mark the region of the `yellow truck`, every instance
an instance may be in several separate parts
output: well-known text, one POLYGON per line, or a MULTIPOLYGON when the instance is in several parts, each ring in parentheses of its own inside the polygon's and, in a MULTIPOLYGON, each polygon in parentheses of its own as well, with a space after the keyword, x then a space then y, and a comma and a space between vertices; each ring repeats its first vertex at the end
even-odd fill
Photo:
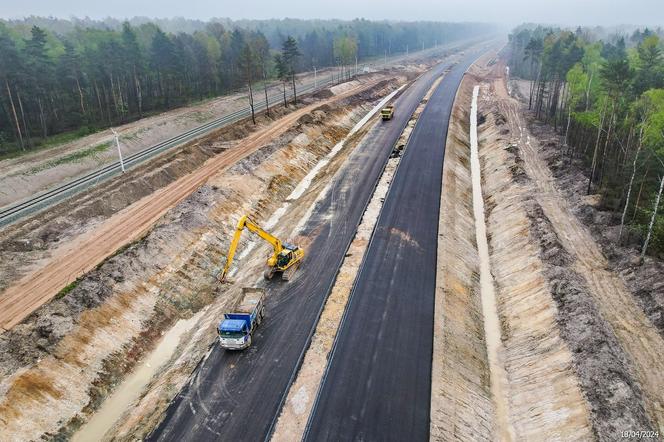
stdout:
POLYGON ((392 119, 394 112, 394 107, 393 105, 389 105, 384 107, 381 111, 381 116, 383 121, 390 120, 392 119))

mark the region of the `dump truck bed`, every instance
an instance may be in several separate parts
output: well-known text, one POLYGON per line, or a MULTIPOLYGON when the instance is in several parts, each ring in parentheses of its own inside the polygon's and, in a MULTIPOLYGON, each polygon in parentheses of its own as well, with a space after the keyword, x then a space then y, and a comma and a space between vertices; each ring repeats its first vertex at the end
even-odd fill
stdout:
POLYGON ((234 311, 238 313, 247 313, 249 314, 253 312, 263 299, 266 290, 259 288, 243 288, 243 296, 240 301, 237 307, 234 311))

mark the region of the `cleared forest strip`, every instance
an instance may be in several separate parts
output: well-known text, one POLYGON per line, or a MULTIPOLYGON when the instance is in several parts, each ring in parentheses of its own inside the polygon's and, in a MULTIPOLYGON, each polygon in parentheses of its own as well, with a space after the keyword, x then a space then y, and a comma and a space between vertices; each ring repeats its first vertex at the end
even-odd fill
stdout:
POLYGON ((251 135, 236 147, 207 161, 201 168, 133 204, 107 220, 96 229, 54 251, 51 261, 37 272, 28 275, 1 295, 0 302, 0 328, 9 329, 20 322, 34 310, 57 294, 60 290, 123 246, 139 238, 168 210, 203 184, 208 178, 254 152, 264 144, 283 133, 301 117, 324 105, 346 98, 374 86, 378 82, 371 82, 354 88, 328 99, 302 108, 275 122, 267 128, 251 135))
POLYGON ((625 352, 627 359, 625 371, 633 371, 637 386, 627 378, 620 381, 627 388, 632 389, 637 397, 641 394, 650 419, 660 431, 664 430, 664 378, 661 374, 664 370, 664 340, 628 291, 620 276, 608 269, 608 263, 600 248, 586 227, 576 218, 562 194, 556 187, 552 174, 538 153, 537 140, 531 137, 525 124, 521 121, 516 100, 502 96, 506 100, 505 113, 511 112, 516 125, 523 127, 523 133, 519 135, 519 147, 523 160, 523 168, 536 185, 536 199, 560 242, 561 247, 569 254, 572 261, 570 267, 582 278, 583 286, 602 319, 609 328, 609 336, 614 335, 622 349, 616 357, 621 359, 620 353, 625 352))
MULTIPOLYGON (((493 235, 496 246, 517 242, 524 238, 530 238, 528 243, 515 246, 516 250, 534 249, 539 258, 538 268, 529 268, 527 275, 541 275, 546 283, 546 303, 539 301, 540 311, 530 311, 524 308, 529 304, 513 304, 519 299, 506 283, 505 311, 505 327, 508 349, 512 341, 520 347, 554 350, 558 337, 564 341, 581 393, 587 402, 588 416, 594 435, 601 440, 614 440, 620 437, 620 431, 661 429, 662 370, 661 359, 656 356, 663 351, 661 337, 625 288, 618 274, 610 269, 598 246, 587 230, 574 215, 545 163, 537 141, 530 133, 517 102, 509 96, 504 80, 504 62, 495 66, 491 84, 485 95, 488 145, 494 148, 487 152, 487 180, 495 174, 495 224, 500 227, 509 219, 499 205, 518 207, 528 216, 520 221, 508 237, 493 235), (558 327, 546 332, 521 334, 512 324, 510 317, 537 328, 551 322, 551 312, 558 327), (533 338, 542 343, 534 347, 533 338), (546 305, 549 312, 540 309, 546 305)), ((536 371, 539 377, 558 368, 568 373, 570 363, 559 357, 553 359, 539 358, 532 361, 515 354, 512 359, 515 380, 523 379, 525 387, 539 361, 548 363, 536 371)), ((554 387, 556 398, 554 402, 564 406, 560 415, 572 420, 570 404, 569 388, 554 387)), ((547 395, 532 396, 533 390, 524 389, 523 400, 514 397, 513 403, 523 402, 524 416, 530 415, 534 400, 547 395)), ((509 267, 505 265, 505 282, 518 280, 509 267)), ((558 374, 549 382, 552 386, 562 381, 558 374)), ((573 420, 578 426, 582 423, 580 414, 573 420)), ((531 431, 542 432, 541 424, 531 431)), ((522 423, 539 422, 530 418, 522 423)), ((567 426, 555 426, 557 432, 567 426)), ((504 262, 518 262, 512 259, 504 262)))

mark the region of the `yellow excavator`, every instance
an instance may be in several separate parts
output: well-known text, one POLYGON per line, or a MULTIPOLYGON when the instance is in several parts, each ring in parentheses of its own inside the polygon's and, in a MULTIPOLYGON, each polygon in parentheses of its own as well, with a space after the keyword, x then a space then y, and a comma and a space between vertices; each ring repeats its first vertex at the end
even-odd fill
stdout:
POLYGON ((221 274, 220 280, 224 281, 232 263, 242 232, 245 228, 269 243, 273 246, 273 253, 267 260, 267 268, 264 273, 265 279, 271 279, 277 272, 281 273, 282 279, 287 281, 294 273, 304 257, 304 250, 299 247, 287 243, 283 243, 277 238, 264 230, 247 216, 245 215, 238 222, 227 256, 226 264, 221 274))

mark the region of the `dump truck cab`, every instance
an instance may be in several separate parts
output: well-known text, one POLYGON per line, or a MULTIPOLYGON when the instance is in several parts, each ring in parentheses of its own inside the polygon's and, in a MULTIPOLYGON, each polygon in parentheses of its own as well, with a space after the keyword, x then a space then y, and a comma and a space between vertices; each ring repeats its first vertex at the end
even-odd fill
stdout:
POLYGON ((234 312, 224 314, 224 318, 218 326, 217 330, 221 347, 230 350, 241 350, 251 346, 253 338, 253 333, 261 322, 265 314, 263 299, 264 299, 264 290, 257 288, 243 288, 243 296, 234 312))
POLYGON ((389 105, 384 107, 381 111, 381 116, 382 120, 391 120, 393 116, 394 112, 394 107, 393 105, 389 105))
POLYGON ((231 349, 243 349, 251 345, 251 334, 245 320, 237 319, 224 319, 220 324, 218 328, 220 343, 224 348, 231 349))

